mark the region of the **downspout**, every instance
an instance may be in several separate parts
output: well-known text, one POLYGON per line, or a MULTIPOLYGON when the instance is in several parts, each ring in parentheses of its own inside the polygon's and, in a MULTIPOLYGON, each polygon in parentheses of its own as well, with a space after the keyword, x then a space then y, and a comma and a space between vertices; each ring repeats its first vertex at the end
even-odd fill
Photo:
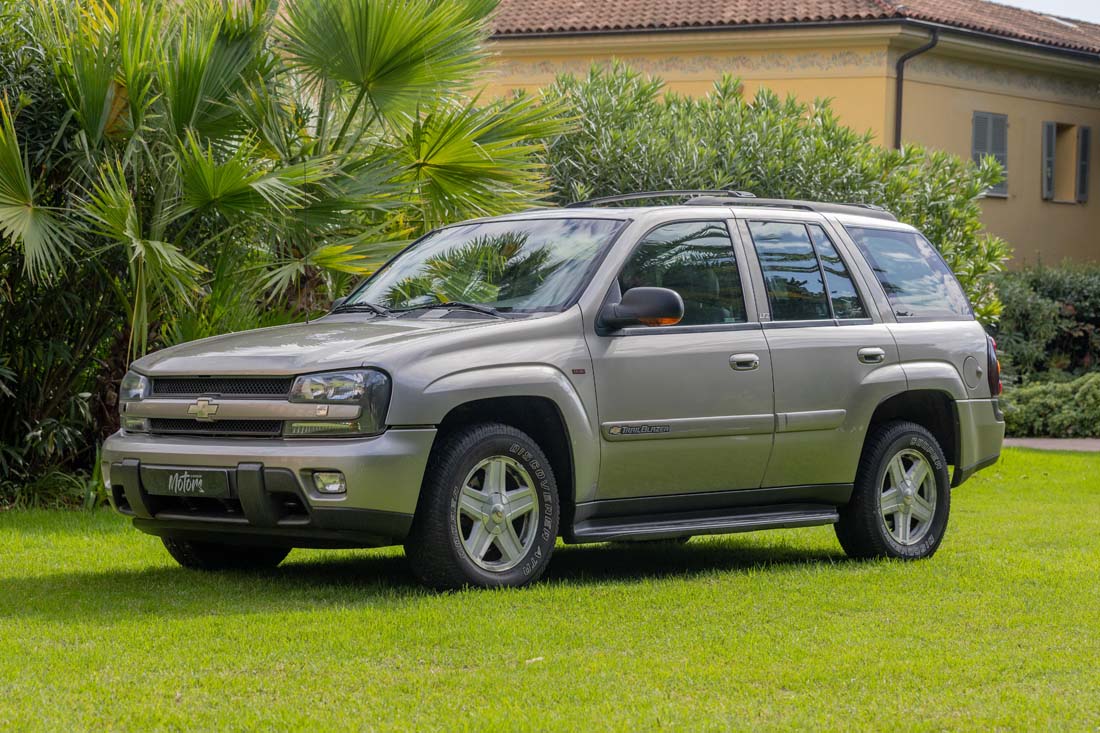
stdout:
POLYGON ((902 123, 904 79, 905 65, 911 59, 933 49, 939 43, 939 30, 934 28, 931 32, 931 37, 928 43, 904 54, 896 62, 896 86, 895 109, 894 140, 894 149, 900 149, 902 145, 902 123))

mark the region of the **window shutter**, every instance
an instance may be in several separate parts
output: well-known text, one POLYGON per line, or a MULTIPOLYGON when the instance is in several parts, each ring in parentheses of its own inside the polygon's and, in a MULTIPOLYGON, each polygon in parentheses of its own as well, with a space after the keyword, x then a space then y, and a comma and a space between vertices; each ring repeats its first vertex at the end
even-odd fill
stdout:
POLYGON ((1007 147, 1007 130, 1008 120, 1007 115, 977 111, 973 113, 972 132, 972 160, 978 164, 985 156, 991 156, 999 162, 1004 172, 1005 180, 987 191, 992 194, 1007 195, 1008 162, 1007 147))
POLYGON ((984 156, 988 154, 990 149, 989 140, 990 114, 982 112, 975 112, 973 116, 972 139, 972 159, 975 163, 979 163, 984 156))
POLYGON ((1056 132, 1056 122, 1043 122, 1042 151, 1042 200, 1050 200, 1054 199, 1054 176, 1056 132))
POLYGON ((1091 128, 1086 126, 1078 127, 1078 161, 1076 187, 1076 201, 1080 203, 1087 202, 1088 198, 1090 158, 1091 152, 1091 128))
POLYGON ((1001 165, 1004 172, 1005 180, 991 189, 994 193, 1007 194, 1008 161, 1007 148, 1007 116, 998 114, 990 116, 990 141, 989 152, 1001 165))

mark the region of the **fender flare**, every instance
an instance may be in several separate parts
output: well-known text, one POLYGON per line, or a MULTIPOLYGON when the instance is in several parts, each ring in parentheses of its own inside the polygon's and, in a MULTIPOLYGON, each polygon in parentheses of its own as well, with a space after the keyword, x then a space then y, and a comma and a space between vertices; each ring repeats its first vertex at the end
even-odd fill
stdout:
POLYGON ((439 425, 452 410, 470 402, 503 397, 527 397, 547 399, 555 405, 565 426, 574 470, 575 501, 586 501, 595 490, 599 472, 600 442, 595 417, 589 410, 577 389, 561 370, 544 364, 523 364, 480 367, 453 372, 438 378, 424 388, 413 415, 403 416, 407 424, 439 425))
POLYGON ((908 391, 929 390, 947 393, 954 401, 969 399, 969 394, 962 377, 957 369, 947 361, 914 361, 903 363, 902 368, 905 373, 908 384, 908 391))

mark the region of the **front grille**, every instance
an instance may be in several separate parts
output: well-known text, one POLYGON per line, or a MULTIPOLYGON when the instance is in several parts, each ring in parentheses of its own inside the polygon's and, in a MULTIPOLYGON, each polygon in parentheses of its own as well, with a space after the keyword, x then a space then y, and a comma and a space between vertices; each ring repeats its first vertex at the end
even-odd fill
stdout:
POLYGON ((153 379, 151 393, 155 397, 195 397, 202 396, 241 397, 261 397, 284 398, 288 396, 293 383, 293 378, 183 377, 164 377, 153 379))
POLYGON ((150 433, 171 434, 183 434, 212 436, 223 435, 277 437, 281 435, 283 424, 280 420, 227 420, 207 422, 189 419, 159 418, 150 418, 150 433))

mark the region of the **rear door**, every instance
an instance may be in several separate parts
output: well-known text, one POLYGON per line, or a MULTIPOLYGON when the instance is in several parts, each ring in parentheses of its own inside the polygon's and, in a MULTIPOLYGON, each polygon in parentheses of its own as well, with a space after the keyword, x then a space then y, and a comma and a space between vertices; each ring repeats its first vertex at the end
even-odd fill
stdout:
POLYGON ((763 483, 765 487, 847 484, 853 482, 868 423, 878 402, 905 387, 895 340, 867 296, 867 287, 848 264, 852 258, 823 218, 811 215, 765 216, 740 221, 744 237, 755 254, 754 271, 759 287, 758 306, 771 356, 775 393, 776 429, 773 452, 763 483))
POLYGON ((773 425, 772 376, 767 344, 750 295, 742 285, 749 279, 741 255, 734 247, 726 219, 673 221, 656 226, 642 237, 619 272, 611 298, 636 286, 658 286, 676 290, 685 302, 685 316, 679 325, 667 327, 637 327, 606 334, 593 329, 587 336, 594 367, 602 445, 598 496, 600 500, 682 495, 760 487, 770 451, 773 425))

